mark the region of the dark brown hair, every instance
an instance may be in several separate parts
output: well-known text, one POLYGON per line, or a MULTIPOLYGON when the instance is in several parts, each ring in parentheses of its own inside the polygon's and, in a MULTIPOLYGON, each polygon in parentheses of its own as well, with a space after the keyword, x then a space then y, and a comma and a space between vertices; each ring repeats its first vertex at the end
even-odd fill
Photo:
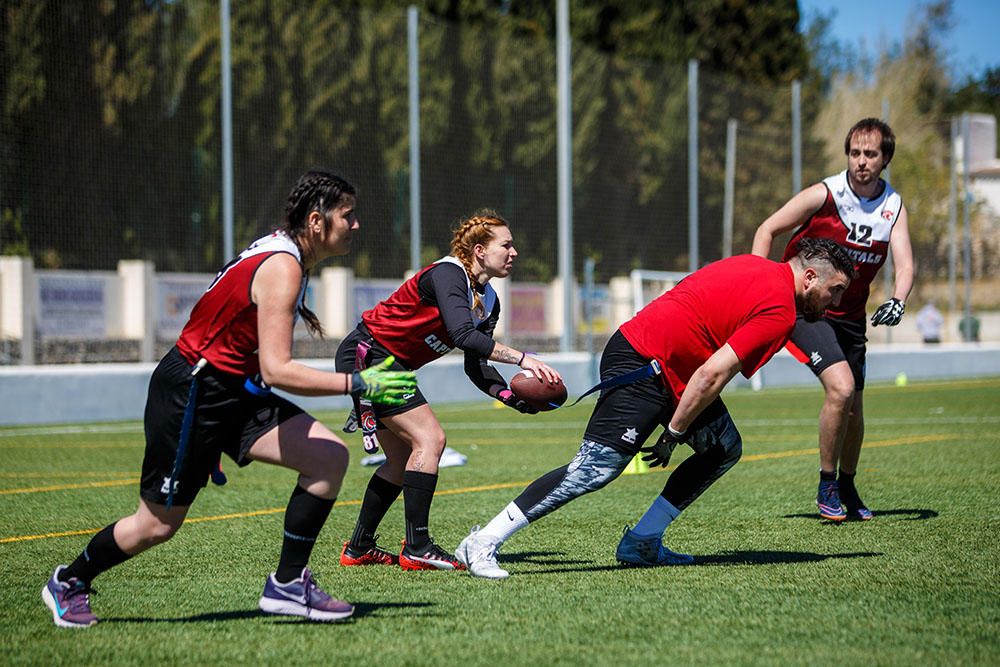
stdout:
POLYGON ((845 155, 849 155, 850 151, 850 143, 855 133, 867 134, 873 132, 879 132, 881 139, 880 149, 883 155, 885 165, 887 166, 891 160, 894 154, 895 144, 895 136, 889 125, 881 120, 876 118, 865 118, 858 122, 850 128, 846 136, 844 145, 845 155))
MULTIPOLYGON (((285 232, 302 251, 301 237, 305 233, 309 214, 315 211, 320 213, 327 223, 332 213, 348 196, 356 197, 356 188, 345 180, 331 173, 323 171, 309 171, 300 177, 286 199, 284 214, 279 230, 285 232)), ((303 318, 310 333, 322 338, 324 334, 319 318, 303 303, 298 306, 299 315, 303 318)))

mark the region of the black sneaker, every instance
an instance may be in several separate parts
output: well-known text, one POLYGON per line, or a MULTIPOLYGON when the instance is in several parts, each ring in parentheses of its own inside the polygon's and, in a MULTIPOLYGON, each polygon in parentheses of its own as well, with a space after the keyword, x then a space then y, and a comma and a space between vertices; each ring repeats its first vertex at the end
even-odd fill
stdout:
POLYGON ((865 506, 852 482, 850 485, 842 485, 840 489, 840 497, 849 520, 866 521, 873 519, 873 514, 870 509, 865 506))

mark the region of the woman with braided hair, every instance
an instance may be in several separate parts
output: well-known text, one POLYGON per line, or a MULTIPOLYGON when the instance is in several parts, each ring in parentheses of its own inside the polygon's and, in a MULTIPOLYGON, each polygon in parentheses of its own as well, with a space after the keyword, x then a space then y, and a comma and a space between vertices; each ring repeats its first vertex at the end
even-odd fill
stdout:
MULTIPOLYGON (((465 354, 465 373, 481 391, 524 413, 534 411, 515 397, 499 373, 486 362, 493 361, 514 364, 534 372, 541 382, 562 382, 558 372, 542 362, 492 339, 501 306, 489 280, 508 277, 517 254, 507 221, 493 210, 484 209, 461 221, 452 237, 451 254, 420 270, 388 298, 363 314, 361 324, 341 343, 336 356, 337 371, 355 371, 394 357, 393 369, 415 370, 459 347, 465 354)), ((370 479, 352 538, 343 546, 341 565, 399 564, 405 570, 454 570, 465 568, 452 554, 435 545, 428 528, 430 507, 437 482, 439 462, 447 441, 440 423, 418 388, 401 406, 366 406, 359 396, 355 401, 355 413, 385 451, 386 459, 370 479), (401 492, 404 498, 405 540, 399 556, 378 546, 376 531, 387 511, 401 492)))
POLYGON ((358 223, 355 213, 356 190, 343 179, 323 171, 303 174, 287 199, 283 224, 273 233, 254 242, 222 269, 197 303, 176 344, 159 363, 151 376, 145 414, 146 445, 137 511, 99 531, 70 566, 58 565, 41 594, 59 627, 85 628, 98 623, 89 606, 90 583, 97 575, 172 537, 182 525, 192 503, 215 469, 221 452, 243 467, 256 460, 293 469, 299 474, 285 513, 283 544, 277 570, 267 577, 259 606, 268 613, 302 616, 315 621, 332 621, 352 615, 354 606, 331 597, 320 588, 306 565, 317 537, 333 505, 349 461, 345 444, 321 423, 289 401, 270 392, 272 387, 294 394, 314 396, 352 394, 377 403, 398 404, 417 387, 412 372, 387 371, 392 359, 359 373, 331 373, 312 368, 292 360, 292 332, 297 317, 301 316, 311 331, 323 335, 317 317, 303 304, 308 272, 326 258, 348 253, 358 223))

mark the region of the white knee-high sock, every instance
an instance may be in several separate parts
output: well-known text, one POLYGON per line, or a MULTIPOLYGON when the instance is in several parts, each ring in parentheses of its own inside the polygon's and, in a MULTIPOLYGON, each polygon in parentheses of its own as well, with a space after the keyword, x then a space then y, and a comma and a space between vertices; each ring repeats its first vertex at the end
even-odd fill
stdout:
POLYGON ((514 502, 510 502, 505 509, 499 513, 479 532, 480 536, 491 538, 498 543, 501 544, 530 523, 514 502))
POLYGON ((671 522, 679 515, 681 511, 661 496, 657 496, 653 503, 633 529, 633 532, 639 535, 662 535, 671 522))

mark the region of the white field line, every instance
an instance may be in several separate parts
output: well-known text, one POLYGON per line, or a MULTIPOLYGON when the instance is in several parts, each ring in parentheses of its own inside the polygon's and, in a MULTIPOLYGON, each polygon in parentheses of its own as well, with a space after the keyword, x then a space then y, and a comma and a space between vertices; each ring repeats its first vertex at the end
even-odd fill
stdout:
MULTIPOLYGON (((32 437, 58 435, 142 433, 142 424, 119 424, 111 425, 34 427, 18 428, 0 431, 0 438, 32 437)), ((865 422, 867 426, 906 426, 999 424, 1000 415, 959 416, 929 415, 917 417, 889 418, 866 417, 865 422)), ((585 419, 569 421, 544 421, 532 423, 516 422, 442 422, 445 430, 481 430, 493 428, 507 430, 541 430, 582 429, 586 423, 585 419)), ((737 419, 737 427, 742 428, 767 428, 787 426, 809 426, 817 424, 818 418, 804 418, 774 419, 737 419)))

